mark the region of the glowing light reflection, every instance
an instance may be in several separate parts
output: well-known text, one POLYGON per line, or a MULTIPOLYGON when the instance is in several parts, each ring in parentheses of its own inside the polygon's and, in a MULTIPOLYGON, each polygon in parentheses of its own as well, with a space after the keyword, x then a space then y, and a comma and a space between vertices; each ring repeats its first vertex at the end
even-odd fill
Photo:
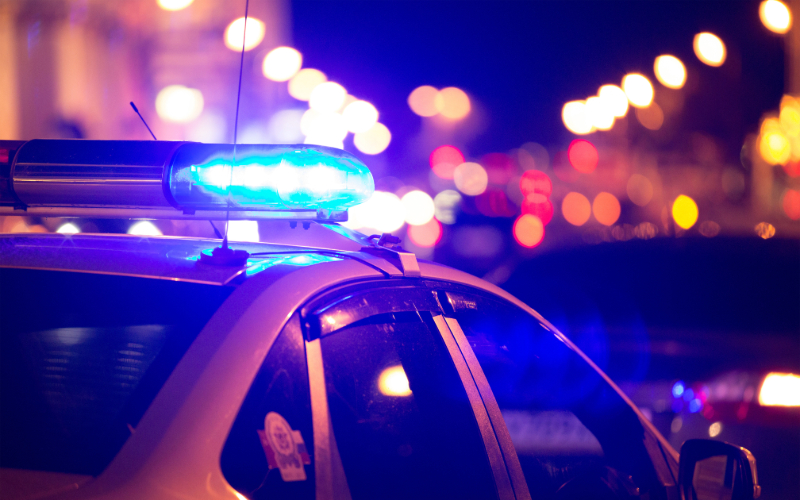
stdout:
POLYGON ((378 386, 381 393, 387 396, 391 396, 404 397, 412 394, 406 374, 401 366, 397 365, 384 369, 379 376, 378 382, 378 386))
POLYGON ((800 406, 800 376, 792 373, 783 373, 771 372, 765 378, 760 389, 758 399, 759 404, 763 406, 780 406, 795 407, 800 406))

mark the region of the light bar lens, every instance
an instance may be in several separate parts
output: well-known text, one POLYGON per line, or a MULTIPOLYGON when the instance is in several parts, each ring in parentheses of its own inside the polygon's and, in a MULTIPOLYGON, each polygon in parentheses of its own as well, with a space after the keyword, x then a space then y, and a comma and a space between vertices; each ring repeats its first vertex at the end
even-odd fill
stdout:
POLYGON ((351 154, 334 148, 303 145, 237 145, 235 162, 233 156, 233 145, 205 144, 193 143, 179 147, 168 173, 169 190, 176 204, 184 209, 207 210, 225 209, 236 210, 261 210, 268 209, 287 210, 312 209, 343 210, 366 201, 374 192, 374 181, 368 168, 351 154))

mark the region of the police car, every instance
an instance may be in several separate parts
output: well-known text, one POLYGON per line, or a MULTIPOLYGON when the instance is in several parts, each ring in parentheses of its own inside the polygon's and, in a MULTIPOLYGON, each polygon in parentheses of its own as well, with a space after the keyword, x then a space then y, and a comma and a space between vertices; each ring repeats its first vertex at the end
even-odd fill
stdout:
POLYGON ((263 220, 267 227, 292 228, 291 241, 229 244, 211 239, 98 234, 3 234, 0 239, 0 482, 2 498, 255 499, 535 498, 750 499, 760 495, 754 458, 747 450, 720 442, 689 440, 678 454, 620 390, 574 344, 528 306, 493 285, 459 271, 418 259, 398 246, 392 235, 368 237, 341 227, 347 208, 368 199, 375 187, 370 172, 358 159, 340 150, 316 146, 220 145, 178 142, 37 140, 0 143, 0 215, 146 219, 263 220))

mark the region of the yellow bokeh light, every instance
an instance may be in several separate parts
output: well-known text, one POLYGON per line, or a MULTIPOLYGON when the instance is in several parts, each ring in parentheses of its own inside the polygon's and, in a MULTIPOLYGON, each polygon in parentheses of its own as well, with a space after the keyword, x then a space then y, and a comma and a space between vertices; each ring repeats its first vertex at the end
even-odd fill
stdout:
POLYGON ((777 0, 765 0, 760 4, 759 11, 760 18, 765 27, 774 32, 780 34, 785 34, 791 29, 792 23, 792 15, 787 5, 781 1, 777 0))
POLYGON ((606 192, 600 192, 595 198, 592 204, 592 211, 597 221, 606 226, 611 226, 619 219, 621 212, 621 206, 618 200, 613 194, 606 192))
POLYGON ((341 108, 345 101, 348 92, 339 84, 331 81, 327 81, 316 86, 311 92, 309 99, 309 108, 321 111, 335 112, 341 108))
POLYGON ((387 148, 391 141, 391 134, 388 128, 380 122, 376 122, 370 129, 364 132, 356 133, 354 137, 354 144, 358 150, 365 154, 374 155, 381 153, 387 148))
POLYGON ((792 373, 777 373, 773 372, 768 374, 765 378, 760 389, 758 399, 759 404, 763 406, 788 406, 793 407, 800 406, 800 376, 792 373))
POLYGON ((629 108, 628 99, 623 90, 619 86, 609 84, 601 86, 598 92, 598 97, 605 101, 616 118, 620 118, 625 116, 629 108))
POLYGON ((676 224, 680 227, 686 230, 690 228, 696 223, 699 214, 696 202, 691 198, 685 195, 679 195, 675 200, 672 207, 672 216, 676 224))
POLYGON ((630 73, 625 76, 622 81, 622 88, 632 106, 640 108, 644 108, 650 105, 654 97, 654 90, 650 81, 643 75, 636 73, 630 73))
POLYGON ((564 198, 562 202, 562 213, 566 221, 575 226, 581 226, 589 220, 592 211, 591 204, 585 195, 575 192, 569 192, 564 198))
POLYGON ((406 374, 401 366, 397 365, 384 369, 381 373, 378 380, 378 386, 381 393, 388 396, 408 396, 412 394, 406 374))
POLYGON ((701 62, 713 67, 718 67, 722 65, 726 58, 726 49, 724 44, 720 38, 713 34, 708 32, 698 33, 694 38, 693 47, 696 55, 701 62))
POLYGON ((155 105, 158 116, 164 121, 176 123, 187 123, 197 118, 202 112, 204 105, 204 101, 202 93, 198 90, 179 85, 171 85, 162 89, 157 95, 155 105))
POLYGON ((375 107, 369 102, 361 100, 354 100, 345 106, 342 114, 347 128, 350 132, 357 133, 365 132, 370 129, 378 121, 379 115, 375 107))
POLYGON ((677 57, 670 55, 662 55, 655 58, 654 68, 655 74, 660 83, 666 87, 674 89, 679 89, 684 86, 686 79, 686 69, 683 63, 677 57))
POLYGON ((247 51, 254 49, 263 41, 265 33, 265 26, 263 22, 253 17, 248 17, 246 25, 246 36, 245 33, 245 18, 241 17, 230 23, 226 29, 224 38, 226 47, 239 53, 242 49, 242 43, 244 38, 244 50, 247 51))
POLYGON ((471 162, 466 162, 457 166, 454 172, 454 182, 458 190, 463 193, 470 196, 476 196, 482 194, 486 189, 488 185, 488 175, 486 171, 480 164, 471 162))
POLYGON ((277 47, 269 52, 263 60, 262 71, 265 77, 273 81, 282 82, 289 80, 299 71, 302 65, 302 55, 296 49, 289 47, 277 47))
POLYGON ((608 101, 596 96, 586 99, 585 109, 588 117, 594 128, 605 131, 610 129, 614 126, 615 116, 612 106, 608 101))
POLYGON ((424 225, 433 219, 436 207, 432 198, 425 192, 418 190, 413 190, 402 196, 401 201, 405 209, 405 221, 411 225, 424 225))
POLYGON ((170 11, 176 11, 181 10, 187 7, 192 4, 194 0, 158 0, 158 4, 162 9, 170 11))
POLYGON ((761 134, 758 145, 761 156, 768 163, 774 165, 785 165, 791 157, 791 143, 787 137, 779 130, 770 130, 761 134))
POLYGON ((308 101, 314 88, 327 81, 326 75, 321 71, 311 68, 306 68, 301 70, 290 79, 288 86, 288 91, 291 96, 298 100, 304 101, 308 101))
POLYGON ((456 120, 461 119, 467 116, 471 109, 470 99, 464 91, 455 87, 448 87, 440 90, 435 98, 435 107, 440 110, 441 115, 449 119, 456 120))
POLYGON ((650 130, 659 130, 663 124, 664 120, 664 115, 662 110, 658 104, 654 100, 647 108, 637 108, 635 113, 638 120, 644 127, 650 130))
POLYGON ((646 206, 652 199, 654 190, 651 181, 646 177, 640 174, 633 174, 630 178, 627 184, 627 193, 630 200, 635 204, 639 206, 646 206))
POLYGON ((773 237, 776 233, 776 228, 771 224, 766 222, 762 222, 757 224, 754 229, 756 234, 763 239, 768 239, 773 237))
POLYGON ((586 103, 583 101, 570 101, 563 106, 562 113, 562 120, 567 129, 573 133, 579 135, 584 135, 595 131, 593 124, 586 109, 586 103))
POLYGON ((438 89, 431 86, 420 86, 413 90, 409 96, 407 101, 412 111, 416 114, 423 117, 431 117, 437 115, 442 109, 436 105, 443 105, 443 102, 438 102, 437 97, 439 93, 438 89))
POLYGON ((781 101, 779 119, 780 126, 789 137, 800 137, 800 101, 789 95, 785 95, 781 101))

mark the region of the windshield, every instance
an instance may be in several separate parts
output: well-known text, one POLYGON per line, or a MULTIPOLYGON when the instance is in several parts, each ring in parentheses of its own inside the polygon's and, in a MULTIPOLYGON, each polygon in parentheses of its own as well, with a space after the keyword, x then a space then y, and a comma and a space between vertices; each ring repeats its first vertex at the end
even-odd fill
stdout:
POLYGON ((0 441, 0 466, 4 467, 97 475, 108 465, 137 425, 158 391, 199 332, 231 292, 232 288, 153 279, 38 270, 0 269, 0 441))

